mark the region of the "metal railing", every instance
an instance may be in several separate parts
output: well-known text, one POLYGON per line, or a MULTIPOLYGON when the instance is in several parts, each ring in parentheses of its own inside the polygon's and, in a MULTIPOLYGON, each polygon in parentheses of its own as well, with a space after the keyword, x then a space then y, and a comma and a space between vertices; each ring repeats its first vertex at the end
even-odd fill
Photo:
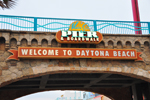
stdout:
POLYGON ((149 34, 150 32, 150 22, 143 22, 125 21, 113 21, 99 20, 95 20, 77 19, 71 19, 55 18, 51 18, 33 17, 15 16, 4 15, 0 15, 0 29, 8 29, 12 30, 27 31, 35 31, 56 32, 60 30, 68 30, 69 27, 71 23, 78 20, 79 21, 84 21, 89 27, 91 31, 98 31, 102 33, 109 34, 135 34, 135 32, 141 31, 143 35, 144 34, 149 34), (140 27, 139 27, 134 24, 139 24, 140 22, 140 27))

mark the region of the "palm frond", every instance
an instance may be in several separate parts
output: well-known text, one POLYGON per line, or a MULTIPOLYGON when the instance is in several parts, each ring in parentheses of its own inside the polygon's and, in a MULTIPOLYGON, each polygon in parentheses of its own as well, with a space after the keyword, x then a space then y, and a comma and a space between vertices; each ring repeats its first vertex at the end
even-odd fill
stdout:
POLYGON ((8 9, 13 8, 16 4, 16 0, 0 0, 0 7, 3 9, 8 9))

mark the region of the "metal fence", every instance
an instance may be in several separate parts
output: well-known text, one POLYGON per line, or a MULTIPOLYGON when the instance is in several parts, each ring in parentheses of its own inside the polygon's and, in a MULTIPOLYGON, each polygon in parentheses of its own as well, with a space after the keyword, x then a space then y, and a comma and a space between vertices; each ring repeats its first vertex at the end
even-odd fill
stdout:
POLYGON ((60 30, 68 30, 70 24, 75 21, 84 21, 89 27, 91 31, 98 31, 102 33, 109 34, 135 34, 135 32, 141 31, 143 35, 144 34, 149 34, 150 32, 150 22, 143 22, 125 21, 113 21, 99 20, 95 20, 77 19, 71 19, 55 18, 51 18, 33 17, 15 16, 4 15, 0 15, 0 29, 7 29, 21 31, 33 31, 56 32, 60 30), (140 27, 135 25, 136 24, 140 24, 140 27))

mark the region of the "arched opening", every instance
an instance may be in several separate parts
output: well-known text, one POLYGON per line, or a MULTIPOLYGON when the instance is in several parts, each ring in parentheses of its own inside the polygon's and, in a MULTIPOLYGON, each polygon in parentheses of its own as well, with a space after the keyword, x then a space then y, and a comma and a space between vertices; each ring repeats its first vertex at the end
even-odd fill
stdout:
POLYGON ((140 48, 141 45, 139 41, 136 41, 135 44, 135 48, 140 48))
POLYGON ((28 42, 27 39, 22 39, 21 42, 21 46, 26 47, 28 46, 28 42))
POLYGON ((147 41, 144 42, 144 47, 145 49, 149 49, 149 42, 147 41))
POLYGON ((53 47, 57 47, 58 43, 56 40, 57 39, 53 39, 51 42, 51 46, 53 47))
POLYGON ((141 51, 141 45, 139 41, 136 41, 134 45, 135 45, 135 49, 139 52, 141 51))
POLYGON ((0 51, 5 51, 5 38, 1 37, 0 38, 0 51))
POLYGON ((123 48, 122 43, 123 42, 119 41, 117 43, 117 49, 122 49, 123 48))
POLYGON ((105 46, 105 45, 104 41, 101 41, 98 45, 99 48, 104 48, 105 46))
POLYGON ((32 47, 38 47, 38 41, 36 39, 32 39, 31 44, 32 47))
POLYGON ((14 38, 13 37, 10 41, 10 48, 17 48, 17 40, 14 38))
POLYGON ((126 43, 126 48, 130 49, 131 47, 131 43, 132 42, 128 41, 126 43))
POLYGON ((48 47, 48 41, 45 39, 43 39, 41 43, 42 43, 42 47, 48 47))
MULTIPOLYGON (((80 72, 74 73, 70 72, 64 73, 56 73, 58 72, 50 74, 46 73, 45 74, 45 75, 32 78, 25 78, 27 79, 17 81, 10 84, 1 88, 0 89, 0 98, 3 93, 8 93, 8 92, 13 94, 14 92, 13 99, 16 98, 26 95, 38 92, 50 90, 76 90, 89 91, 97 93, 106 95, 107 96, 113 100, 132 100, 132 99, 131 87, 135 85, 136 84, 144 84, 148 83, 142 80, 127 76, 121 75, 122 74, 104 73, 78 73, 80 72), (124 99, 117 99, 119 98, 126 98, 124 99)), ((10 96, 9 95, 9 99, 3 99, 6 100, 11 100, 10 96)), ((144 86, 146 85, 141 85, 144 86)))
POLYGON ((108 48, 113 49, 114 48, 114 44, 113 41, 109 40, 111 41, 108 41, 108 48))

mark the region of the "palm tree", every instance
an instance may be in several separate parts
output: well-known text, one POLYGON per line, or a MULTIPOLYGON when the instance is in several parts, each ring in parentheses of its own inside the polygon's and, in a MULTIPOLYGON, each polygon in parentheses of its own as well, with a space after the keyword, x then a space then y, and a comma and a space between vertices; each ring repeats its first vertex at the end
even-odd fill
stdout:
POLYGON ((16 1, 14 0, 0 0, 0 8, 4 9, 8 9, 13 8, 16 3, 16 1))

